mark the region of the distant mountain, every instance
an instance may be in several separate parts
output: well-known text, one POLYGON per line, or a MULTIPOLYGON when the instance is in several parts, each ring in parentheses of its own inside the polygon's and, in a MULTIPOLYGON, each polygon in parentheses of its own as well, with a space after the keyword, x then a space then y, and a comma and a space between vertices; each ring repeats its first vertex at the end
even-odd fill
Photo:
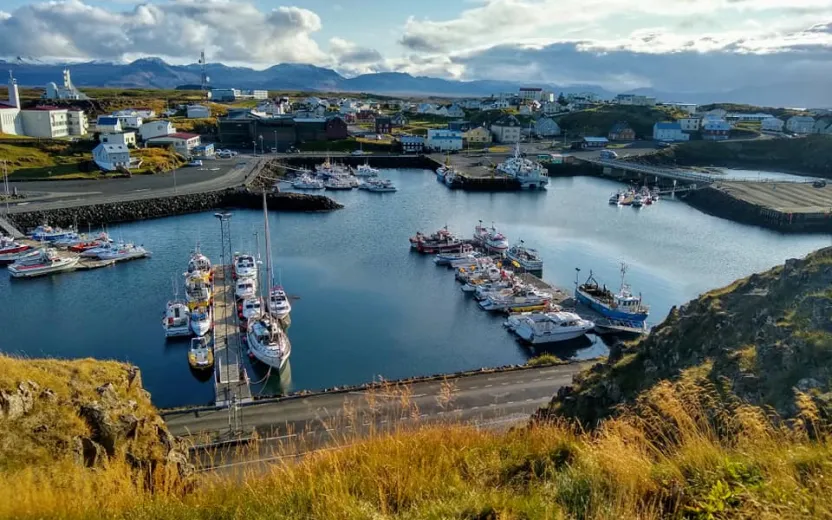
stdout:
MULTIPOLYGON (((400 95, 485 96, 501 92, 514 92, 526 83, 492 80, 458 81, 392 72, 368 74, 347 78, 330 69, 304 64, 279 64, 264 70, 256 70, 244 67, 231 67, 217 63, 205 66, 211 86, 253 89, 361 92, 400 95)), ((0 69, 10 69, 21 85, 42 87, 49 82, 60 83, 62 68, 71 68, 73 82, 79 87, 174 88, 180 85, 201 84, 201 68, 198 64, 172 65, 159 58, 144 58, 126 64, 98 61, 65 64, 45 62, 31 57, 0 58, 0 69)), ((828 106, 831 102, 832 84, 818 84, 801 81, 792 81, 769 85, 760 85, 721 92, 663 92, 650 89, 637 89, 630 92, 655 96, 660 100, 698 103, 731 102, 770 106, 828 106)), ((592 92, 603 98, 612 98, 614 93, 593 85, 575 85, 564 87, 553 85, 535 84, 559 93, 592 92)))

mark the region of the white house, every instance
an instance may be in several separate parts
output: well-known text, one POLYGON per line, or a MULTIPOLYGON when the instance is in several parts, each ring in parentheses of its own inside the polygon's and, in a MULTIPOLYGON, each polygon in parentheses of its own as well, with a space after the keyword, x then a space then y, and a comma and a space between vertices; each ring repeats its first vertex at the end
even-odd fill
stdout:
POLYGON ((481 100, 474 98, 469 99, 461 100, 460 104, 462 108, 472 110, 476 110, 480 109, 481 105, 481 100))
POLYGON ((510 106, 510 101, 503 99, 487 99, 482 102, 480 106, 481 110, 497 110, 508 109, 510 106))
POLYGON ((23 130, 25 135, 33 137, 50 138, 65 137, 69 135, 68 110, 55 107, 43 106, 32 109, 21 110, 20 115, 23 130))
POLYGON ((96 125, 96 131, 103 133, 118 133, 123 131, 122 121, 119 118, 111 116, 99 116, 96 125))
POLYGON ((105 144, 119 144, 127 146, 136 146, 136 133, 133 131, 126 131, 118 133, 105 133, 99 134, 99 142, 105 144))
POLYGON ((559 126, 552 118, 546 117, 542 117, 535 122, 534 129, 535 136, 544 137, 552 137, 560 135, 561 131, 559 126))
POLYGON ((84 110, 74 109, 68 109, 67 113, 69 129, 69 134, 82 136, 88 134, 89 122, 84 110))
POLYGON ((678 141, 689 141, 689 134, 683 133, 680 123, 676 122, 658 122, 654 124, 653 135, 654 140, 667 142, 678 141))
POLYGON ((153 121, 142 124, 139 130, 139 135, 143 141, 156 137, 165 136, 176 133, 176 129, 172 123, 165 120, 156 120, 158 121, 153 121))
POLYGON ((699 105, 692 103, 666 102, 664 102, 660 104, 663 106, 676 108, 680 110, 684 111, 692 115, 696 113, 699 105))
POLYGON ((120 122, 123 129, 139 129, 143 123, 143 118, 137 114, 125 115, 117 115, 113 114, 113 117, 116 117, 120 122))
POLYGON ((614 103, 622 105, 647 106, 655 106, 657 101, 655 97, 632 94, 619 94, 613 101, 614 103))
POLYGON ((187 118, 211 118, 211 113, 209 107, 202 105, 188 105, 186 108, 186 112, 187 118))
POLYGON ((706 112, 702 115, 704 119, 710 119, 721 120, 726 118, 727 112, 726 110, 717 108, 706 112))
POLYGON ((698 117, 688 117, 677 120, 680 126, 683 131, 689 131, 694 132, 699 130, 701 125, 702 119, 698 117))
POLYGON ((787 130, 796 134, 808 134, 812 132, 815 122, 814 118, 810 116, 793 116, 787 120, 785 125, 787 130))
POLYGON ((463 136, 462 132, 443 129, 428 129, 426 147, 431 150, 440 151, 448 151, 461 150, 463 146, 463 136))
POLYGON ((779 118, 771 117, 761 121, 761 130, 765 131, 782 132, 785 122, 779 118))
POLYGON ((543 88, 527 87, 519 87, 519 96, 521 100, 529 100, 540 101, 543 96, 543 88))
POLYGON ((8 88, 8 103, 0 103, 0 133, 12 135, 23 135, 22 121, 20 117, 20 99, 18 86, 16 80, 10 77, 8 88))
POLYGON ((457 104, 454 104, 447 108, 447 113, 448 117, 457 118, 464 118, 465 114, 464 110, 457 104))
POLYGON ((520 141, 521 131, 521 126, 516 117, 508 115, 501 118, 491 125, 490 129, 496 141, 500 143, 514 143, 520 141))
POLYGON ((702 136, 703 140, 728 140, 732 127, 726 120, 720 120, 710 119, 705 121, 702 126, 702 136))
POLYGON ((775 117, 771 114, 757 112, 759 113, 730 113, 726 114, 725 119, 728 121, 744 121, 761 122, 766 119, 775 117))
POLYGON ((104 171, 114 171, 120 168, 125 168, 129 169, 132 165, 129 150, 126 145, 120 144, 112 144, 102 143, 93 148, 93 158, 96 164, 104 171))
POLYGON ((176 152, 187 157, 192 155, 193 149, 201 144, 200 136, 196 134, 181 132, 168 135, 156 137, 146 140, 147 146, 155 146, 164 147, 172 145, 176 152))

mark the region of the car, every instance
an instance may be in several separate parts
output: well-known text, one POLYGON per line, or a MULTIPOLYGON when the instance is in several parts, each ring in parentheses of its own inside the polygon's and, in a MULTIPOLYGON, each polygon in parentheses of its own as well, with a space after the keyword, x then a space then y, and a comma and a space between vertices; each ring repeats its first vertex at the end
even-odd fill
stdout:
POLYGON ((278 151, 279 150, 275 147, 273 147, 270 149, 271 153, 277 153, 278 151))
POLYGON ((671 146, 671 144, 667 142, 658 142, 657 145, 658 148, 667 148, 671 146))
POLYGON ((196 159, 198 160, 193 160, 188 163, 188 166, 195 167, 199 167, 203 166, 203 162, 204 161, 196 159))
POLYGON ((362 150, 356 150, 352 152, 351 155, 358 156, 363 155, 366 153, 362 150))
POLYGON ((618 154, 614 151, 610 150, 602 150, 598 156, 602 159, 616 159, 618 158, 618 154))

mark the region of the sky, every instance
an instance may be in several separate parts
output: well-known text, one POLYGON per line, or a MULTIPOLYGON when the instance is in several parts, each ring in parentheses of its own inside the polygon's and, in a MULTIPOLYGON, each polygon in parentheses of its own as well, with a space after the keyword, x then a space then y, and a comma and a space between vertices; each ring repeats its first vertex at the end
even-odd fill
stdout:
POLYGON ((332 68, 347 76, 371 72, 394 71, 459 80, 498 79, 561 85, 592 84, 615 91, 642 88, 715 91, 752 86, 758 81, 789 78, 828 79, 832 72, 832 0, 417 0, 276 0, 0 0, 0 56, 73 61, 91 60, 128 61, 153 55, 175 64, 194 63, 204 48, 208 61, 263 69, 278 63, 307 63, 332 68))

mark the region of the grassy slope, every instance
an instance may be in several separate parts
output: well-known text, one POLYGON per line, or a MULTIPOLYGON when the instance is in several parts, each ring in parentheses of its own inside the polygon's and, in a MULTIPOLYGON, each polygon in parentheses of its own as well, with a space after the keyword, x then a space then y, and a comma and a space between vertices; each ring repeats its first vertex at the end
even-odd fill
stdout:
POLYGON ((667 109, 660 107, 652 107, 605 105, 598 108, 571 113, 555 118, 560 127, 570 135, 593 136, 607 136, 610 129, 617 122, 625 121, 629 123, 639 138, 648 139, 652 137, 653 126, 656 122, 669 121, 686 116, 686 113, 667 109))

